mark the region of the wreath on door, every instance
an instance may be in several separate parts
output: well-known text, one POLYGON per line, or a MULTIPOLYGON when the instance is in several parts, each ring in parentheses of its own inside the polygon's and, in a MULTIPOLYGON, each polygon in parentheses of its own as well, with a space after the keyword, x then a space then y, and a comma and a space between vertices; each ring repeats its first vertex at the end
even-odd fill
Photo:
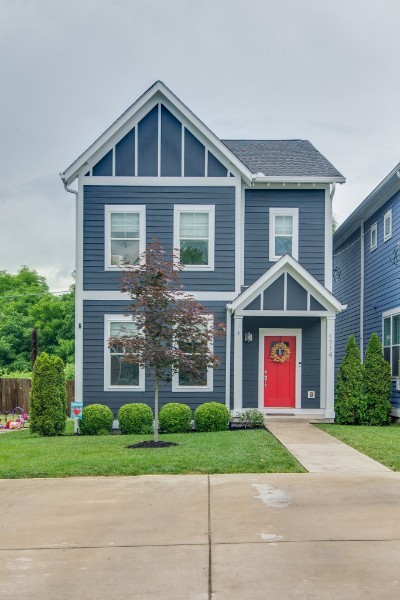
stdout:
POLYGON ((286 362, 290 359, 291 352, 287 344, 282 342, 276 342, 272 347, 270 356, 273 361, 281 364, 286 362))

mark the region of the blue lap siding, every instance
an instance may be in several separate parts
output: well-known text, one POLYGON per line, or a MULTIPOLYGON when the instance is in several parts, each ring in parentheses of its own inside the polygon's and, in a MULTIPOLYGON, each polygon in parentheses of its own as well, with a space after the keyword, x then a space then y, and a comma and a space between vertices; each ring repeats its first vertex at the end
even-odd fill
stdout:
POLYGON ((146 205, 146 240, 148 245, 157 236, 165 250, 173 251, 173 235, 174 205, 184 204, 205 205, 215 205, 215 271, 182 272, 182 280, 187 290, 235 291, 235 187, 199 187, 181 186, 175 187, 84 186, 84 269, 83 274, 84 290, 118 290, 121 278, 121 272, 104 271, 104 210, 105 205, 146 205))

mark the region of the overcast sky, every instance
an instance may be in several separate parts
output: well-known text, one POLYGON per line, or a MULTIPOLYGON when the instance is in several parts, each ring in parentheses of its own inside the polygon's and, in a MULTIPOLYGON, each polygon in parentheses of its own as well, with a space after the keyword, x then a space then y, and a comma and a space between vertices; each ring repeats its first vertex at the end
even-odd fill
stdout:
POLYGON ((400 160, 400 0, 62 0, 0 0, 0 268, 14 273, 24 263, 47 277, 53 290, 68 289, 74 264, 74 196, 65 192, 58 175, 158 78, 164 81, 220 138, 308 139, 347 177, 347 184, 337 187, 333 210, 341 223, 400 160))

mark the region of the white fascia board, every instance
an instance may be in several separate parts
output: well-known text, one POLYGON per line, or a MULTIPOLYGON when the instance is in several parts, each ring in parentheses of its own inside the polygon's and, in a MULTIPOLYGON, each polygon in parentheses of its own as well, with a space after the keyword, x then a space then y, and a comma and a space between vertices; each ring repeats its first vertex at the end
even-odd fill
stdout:
POLYGON ((262 183, 290 183, 295 184, 299 183, 318 184, 345 183, 347 178, 343 177, 328 177, 306 176, 259 176, 253 175, 253 184, 262 183))
POLYGON ((252 173, 219 139, 213 132, 164 85, 161 81, 157 81, 112 124, 90 147, 60 175, 63 182, 70 184, 77 176, 81 168, 93 158, 100 151, 104 153, 116 143, 117 136, 123 137, 128 130, 135 125, 133 121, 135 117, 138 122, 150 108, 150 104, 154 105, 164 99, 170 102, 187 121, 194 128, 213 146, 230 162, 248 183, 252 181, 252 173), (123 131, 124 125, 127 129, 123 131))

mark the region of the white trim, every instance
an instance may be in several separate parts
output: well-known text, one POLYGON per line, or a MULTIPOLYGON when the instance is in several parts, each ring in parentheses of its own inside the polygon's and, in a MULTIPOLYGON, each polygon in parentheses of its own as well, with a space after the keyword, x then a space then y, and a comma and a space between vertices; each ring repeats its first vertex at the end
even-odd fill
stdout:
MULTIPOLYGON (((82 300, 105 301, 130 301, 130 297, 128 293, 123 293, 116 290, 86 290, 82 292, 82 300)), ((221 291, 209 292, 184 290, 183 295, 192 296, 195 300, 202 301, 210 301, 229 302, 235 299, 237 295, 235 292, 227 292, 221 291)))
POLYGON ((245 317, 248 316, 257 316, 276 317, 280 316, 285 317, 320 317, 329 316, 335 314, 333 311, 311 311, 291 310, 254 310, 236 309, 235 314, 241 315, 245 317))
POLYGON ((392 317, 400 315, 400 307, 392 309, 388 310, 382 313, 382 321, 381 325, 382 329, 382 335, 381 339, 382 345, 382 352, 386 348, 390 348, 390 362, 389 360, 391 371, 391 377, 392 381, 399 382, 400 378, 400 370, 398 375, 392 375, 393 368, 392 364, 393 352, 393 346, 399 346, 399 344, 393 344, 393 322, 392 317), (390 346, 385 345, 384 324, 385 319, 390 319, 390 346))
POLYGON ((116 186, 125 187, 142 186, 140 187, 149 186, 176 187, 181 186, 194 187, 235 187, 235 179, 226 177, 166 177, 139 176, 135 177, 119 176, 114 177, 110 176, 102 176, 92 177, 88 176, 83 178, 84 185, 97 186, 116 186))
POLYGON ((333 261, 333 247, 332 214, 332 198, 328 187, 325 190, 325 241, 324 248, 325 256, 324 267, 325 271, 324 276, 325 287, 332 292, 333 261))
POLYGON ((226 345, 225 368, 225 403, 229 411, 230 409, 230 388, 231 366, 231 321, 232 315, 231 311, 227 308, 226 315, 226 345))
POLYGON ((400 305, 399 307, 393 308, 386 311, 382 313, 382 319, 385 318, 399 314, 400 314, 400 305))
POLYGON ((174 228, 173 237, 174 259, 175 264, 179 262, 180 250, 180 238, 179 234, 180 228, 180 214, 186 212, 207 213, 209 217, 208 264, 204 265, 184 265, 184 271, 214 271, 214 259, 215 237, 215 205, 185 205, 174 205, 174 228))
POLYGON ((83 196, 83 175, 79 173, 78 180, 78 195, 76 198, 76 211, 75 215, 76 227, 75 258, 75 400, 83 402, 83 333, 84 329, 83 314, 83 196))
POLYGON ((370 252, 371 252, 377 249, 378 245, 378 237, 377 226, 377 222, 375 222, 370 228, 370 252), (373 242, 373 232, 375 232, 375 245, 373 242))
POLYGON ((320 349, 320 408, 325 410, 326 404, 326 392, 327 386, 326 382, 327 366, 327 355, 326 351, 327 345, 326 337, 327 333, 326 328, 326 318, 322 317, 320 320, 320 328, 321 332, 320 343, 321 344, 320 349))
POLYGON ((110 350, 108 346, 108 342, 110 338, 110 324, 113 322, 134 322, 134 319, 130 315, 116 314, 104 314, 104 391, 120 391, 141 392, 145 391, 145 368, 139 367, 139 386, 127 385, 111 385, 110 380, 111 358, 110 350))
POLYGON ((301 184, 309 184, 313 186, 317 184, 346 183, 346 177, 328 177, 306 176, 259 176, 253 175, 253 183, 256 184, 280 183, 285 184, 285 183, 298 185, 301 184))
POLYGON ((243 224, 242 215, 242 204, 241 181, 235 178, 235 249, 235 289, 239 295, 241 289, 242 273, 241 269, 242 241, 243 224))
POLYGON ((140 257, 146 248, 146 205, 135 205, 128 204, 124 205, 104 205, 104 250, 104 271, 125 271, 129 269, 116 265, 111 265, 111 214, 119 212, 128 213, 139 213, 139 255, 140 257))
POLYGON ((285 208, 271 207, 269 210, 269 262, 277 262, 283 256, 275 254, 275 218, 278 216, 292 216, 292 250, 291 255, 298 261, 299 243, 299 208, 285 208))
POLYGON ((158 176, 159 178, 161 175, 161 103, 158 103, 158 120, 157 141, 157 156, 158 166, 157 170, 158 176))
POLYGON ((383 225, 383 230, 384 242, 388 241, 392 236, 392 209, 390 209, 384 214, 383 225), (387 220, 389 221, 390 225, 390 230, 388 234, 386 234, 385 229, 386 229, 385 225, 387 220))
POLYGON ((359 324, 360 352, 361 356, 361 363, 364 364, 364 303, 365 295, 364 297, 365 285, 365 242, 364 219, 361 219, 360 226, 360 301, 359 324))
POLYGON ((233 375, 234 379, 234 410, 242 409, 243 403, 243 316, 235 314, 234 317, 234 371, 233 375))
MULTIPOLYGON (((241 184, 241 208, 242 212, 241 219, 241 250, 240 263, 241 277, 240 286, 244 285, 245 276, 244 273, 244 265, 245 243, 245 217, 246 213, 245 208, 245 188, 242 182, 241 184)), ((239 290, 240 291, 241 287, 239 290)))
POLYGON ((334 366, 335 344, 335 316, 327 316, 326 319, 326 382, 325 405, 325 418, 335 418, 334 403, 334 397, 335 379, 334 366))
POLYGON ((280 328, 259 328, 259 352, 258 375, 258 403, 259 409, 269 411, 272 409, 264 406, 264 338, 267 336, 296 336, 296 358, 295 381, 295 407, 288 407, 284 411, 280 408, 282 412, 288 412, 294 409, 301 410, 301 374, 302 352, 302 329, 280 328))
MULTIPOLYGON (((172 392, 182 393, 189 392, 213 392, 213 368, 207 368, 207 382, 205 386, 200 385, 186 386, 179 386, 179 372, 173 373, 172 378, 172 392)), ((208 329, 212 329, 214 320, 212 313, 204 316, 207 324, 208 329)), ((208 347, 211 352, 213 351, 213 339, 208 343, 208 347)))

